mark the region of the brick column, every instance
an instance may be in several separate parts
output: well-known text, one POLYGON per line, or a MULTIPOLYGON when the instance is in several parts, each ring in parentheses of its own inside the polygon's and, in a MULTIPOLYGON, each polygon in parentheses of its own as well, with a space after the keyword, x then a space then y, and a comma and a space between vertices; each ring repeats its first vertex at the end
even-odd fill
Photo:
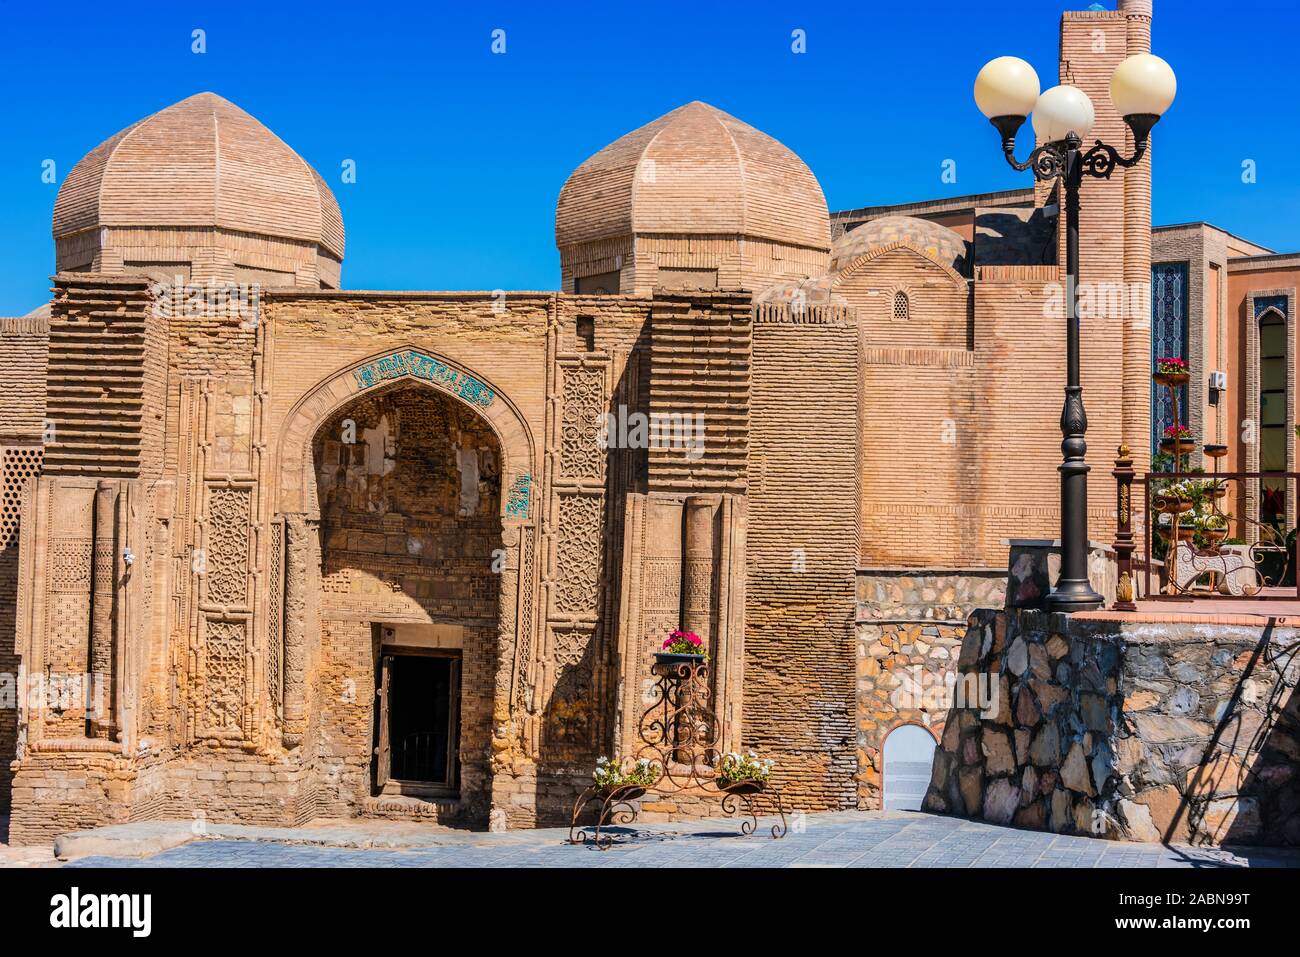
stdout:
POLYGON ((290 750, 301 744, 306 728, 306 672, 310 645, 319 639, 319 555, 314 540, 318 533, 314 523, 302 514, 286 515, 285 530, 286 538, 284 620, 283 701, 283 744, 290 750))
MULTIPOLYGON (((1123 180, 1124 198, 1124 282, 1129 291, 1141 287, 1147 288, 1146 309, 1140 314, 1126 317, 1124 326, 1122 439, 1138 462, 1149 463, 1151 454, 1150 435, 1151 380, 1150 375, 1151 322, 1150 312, 1152 147, 1148 147, 1147 156, 1135 167, 1125 171, 1123 180)), ((1126 18, 1126 55, 1131 56, 1151 52, 1152 0, 1119 0, 1118 9, 1126 18)), ((1131 131, 1125 131, 1125 153, 1130 156, 1135 146, 1131 131)), ((1130 294, 1124 301, 1134 302, 1130 294)))
POLYGON ((94 495, 94 506, 91 590, 91 623, 89 665, 96 688, 102 689, 102 696, 97 696, 92 703, 102 710, 96 715, 88 701, 87 720, 88 737, 110 738, 113 726, 114 704, 116 696, 114 630, 116 592, 117 513, 118 485, 111 481, 100 481, 94 495))
POLYGON ((691 496, 685 502, 684 561, 682 581, 682 627, 701 636, 712 655, 717 651, 712 648, 712 628, 714 561, 714 510, 717 503, 716 497, 691 496))

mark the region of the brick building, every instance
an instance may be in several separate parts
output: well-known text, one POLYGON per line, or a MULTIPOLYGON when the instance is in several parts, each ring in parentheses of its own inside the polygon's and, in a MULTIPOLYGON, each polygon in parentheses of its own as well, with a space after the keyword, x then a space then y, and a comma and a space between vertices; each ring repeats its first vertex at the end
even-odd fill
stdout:
MULTIPOLYGON (((11 806, 13 840, 36 841, 76 826, 166 816, 280 824, 357 813, 520 828, 561 818, 600 754, 628 754, 653 648, 679 624, 706 638, 727 742, 772 756, 789 799, 803 809, 880 805, 885 736, 903 724, 939 731, 946 711, 893 694, 913 670, 938 680, 955 666, 957 636, 973 606, 1000 603, 1009 537, 1055 537, 1065 326, 1050 313, 1063 276, 1055 197, 1038 189, 831 215, 812 171, 776 140, 711 106, 692 102, 626 135, 579 166, 562 189, 555 217, 562 292, 358 292, 341 288, 343 217, 324 180, 263 125, 220 97, 201 93, 130 126, 88 154, 63 183, 56 206, 53 301, 29 317, 0 320, 3 511, 0 522, 0 665, 20 677, 17 704, 0 717, 0 806, 11 806), (622 427, 640 416, 675 425, 647 444, 622 427)), ((1123 441, 1141 458, 1150 451, 1150 316, 1085 325, 1083 376, 1089 395, 1095 465, 1123 441)), ((1151 270, 1149 165, 1083 184, 1083 281, 1144 286, 1151 270)), ((1061 21, 1061 80, 1082 86, 1098 107, 1096 135, 1120 143, 1127 133, 1106 92, 1115 64, 1150 47, 1150 0, 1121 0, 1119 11, 1066 12, 1061 21)), ((1112 486, 1101 466, 1090 477, 1092 536, 1106 541, 1113 526, 1112 486)))
MULTIPOLYGON (((1181 390, 1179 418, 1201 442, 1226 445, 1221 471, 1296 471, 1296 290, 1300 283, 1300 254, 1277 253, 1205 222, 1154 228, 1152 277, 1153 355, 1179 357, 1188 363, 1192 380, 1181 390)), ((1234 485, 1226 511, 1246 519, 1234 525, 1233 533, 1253 542, 1259 535, 1257 523, 1284 531, 1296 526, 1296 502, 1280 479, 1234 485)), ((1152 436, 1157 436, 1173 422, 1172 401, 1158 393, 1152 407, 1152 436)), ((1211 471, 1213 462, 1197 454, 1189 465, 1211 471)))

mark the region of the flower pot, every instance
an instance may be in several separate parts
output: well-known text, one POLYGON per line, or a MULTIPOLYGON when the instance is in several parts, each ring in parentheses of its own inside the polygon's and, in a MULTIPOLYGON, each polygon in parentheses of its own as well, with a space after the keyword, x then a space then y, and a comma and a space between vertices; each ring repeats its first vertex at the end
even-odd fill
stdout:
POLYGON ((1170 514, 1185 513, 1191 510, 1194 504, 1190 501, 1175 495, 1158 495, 1154 500, 1153 504, 1158 511, 1170 514))
POLYGON ((641 798, 646 792, 646 786, 630 784, 623 784, 595 789, 598 799, 604 800, 631 801, 641 798))
POLYGON ((672 667, 683 665, 700 665, 706 663, 706 657, 702 654, 685 654, 660 652, 655 654, 656 663, 661 666, 672 667))
POLYGON ((1220 528, 1218 529, 1203 529, 1202 533, 1205 539, 1212 544, 1216 544, 1223 541, 1227 536, 1227 528, 1220 528))
POLYGON ((1153 379, 1157 384, 1175 387, 1188 384, 1190 380, 1190 374, 1186 372, 1174 373, 1157 372, 1153 374, 1153 379))
POLYGON ((1178 539, 1181 541, 1191 542, 1194 538, 1197 530, 1192 527, 1182 527, 1180 526, 1178 530, 1178 539))
POLYGON ((739 795, 752 795, 762 792, 766 785, 767 781, 744 780, 728 783, 718 782, 719 790, 725 793, 739 795))
POLYGON ((1187 438, 1169 438, 1161 439, 1160 444, 1161 450, 1170 454, 1180 455, 1192 453, 1196 450, 1197 445, 1195 439, 1189 437, 1187 438))

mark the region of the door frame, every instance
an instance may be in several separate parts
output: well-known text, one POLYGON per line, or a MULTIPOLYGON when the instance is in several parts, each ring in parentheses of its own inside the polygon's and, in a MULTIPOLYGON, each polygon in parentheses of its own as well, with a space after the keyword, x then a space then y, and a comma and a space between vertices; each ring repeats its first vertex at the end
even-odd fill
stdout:
POLYGON ((459 797, 461 764, 459 756, 461 712, 460 704, 463 656, 463 649, 441 649, 385 644, 380 642, 376 667, 376 714, 375 729, 372 733, 376 792, 380 794, 431 797, 459 797), (388 699, 391 689, 391 668, 394 657, 425 657, 444 658, 450 661, 448 716, 448 763, 450 781, 446 784, 398 779, 391 775, 391 744, 388 699))

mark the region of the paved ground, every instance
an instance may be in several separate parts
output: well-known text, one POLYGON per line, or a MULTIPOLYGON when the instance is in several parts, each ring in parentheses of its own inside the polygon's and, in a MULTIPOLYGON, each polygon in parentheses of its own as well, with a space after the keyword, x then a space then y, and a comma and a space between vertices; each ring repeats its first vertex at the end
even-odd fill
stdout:
MULTIPOLYGON (((927 814, 904 812, 844 812, 805 815, 783 840, 771 840, 764 820, 755 836, 739 837, 735 818, 617 829, 619 842, 608 852, 563 843, 568 832, 558 829, 488 834, 379 822, 322 822, 296 829, 207 825, 206 835, 145 857, 124 857, 108 852, 73 860, 64 866, 191 867, 794 867, 1222 867, 1263 866, 1300 867, 1300 851, 1236 849, 1232 851, 1124 843, 1030 832, 927 814)), ((186 822, 121 825, 80 833, 103 847, 141 848, 158 839, 173 845, 190 831, 186 822)))

